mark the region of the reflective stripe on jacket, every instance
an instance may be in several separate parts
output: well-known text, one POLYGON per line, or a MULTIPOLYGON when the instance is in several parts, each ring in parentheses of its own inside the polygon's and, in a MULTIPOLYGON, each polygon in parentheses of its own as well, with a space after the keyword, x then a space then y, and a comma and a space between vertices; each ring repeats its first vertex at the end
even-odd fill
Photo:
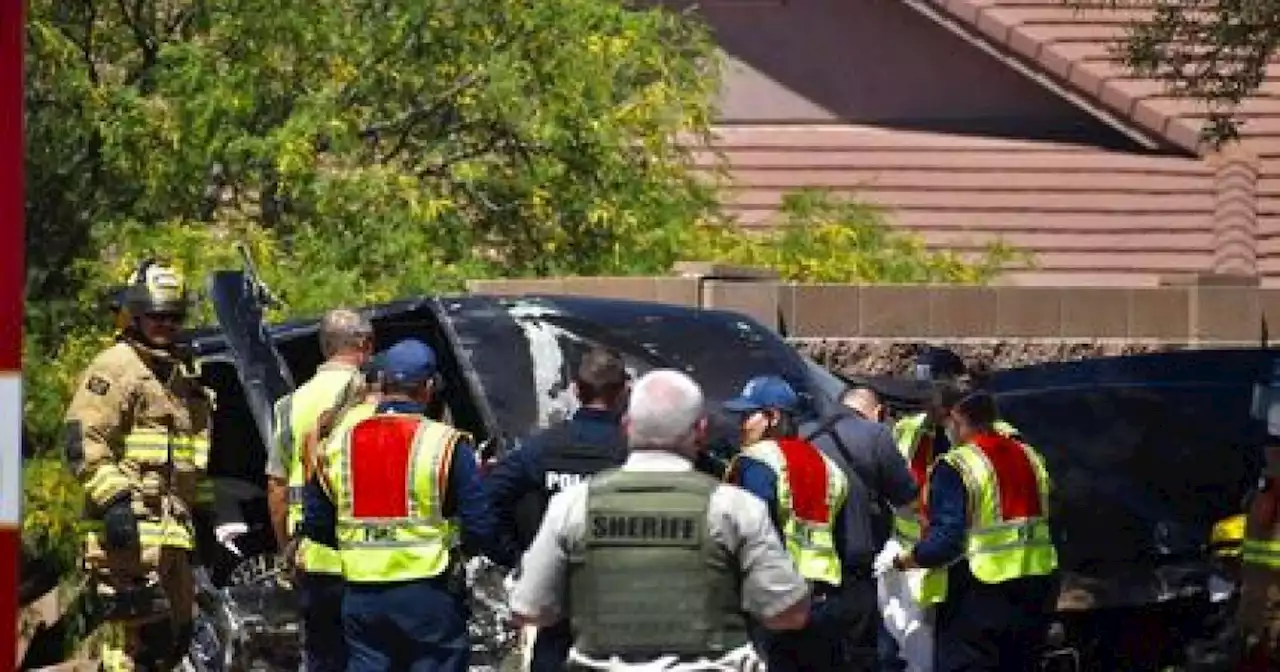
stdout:
POLYGON ((1280 570, 1280 511, 1280 482, 1274 477, 1268 476, 1263 488, 1255 496, 1246 524, 1246 529, 1242 552, 1243 563, 1267 568, 1271 570, 1280 570))
POLYGON ((439 576, 447 569, 457 534, 457 526, 443 515, 453 448, 462 435, 454 428, 416 414, 390 413, 372 414, 373 404, 357 406, 365 417, 343 420, 326 447, 327 479, 337 514, 337 542, 345 580, 352 582, 398 582, 439 576))
MULTIPOLYGON (((999 433, 977 435, 970 442, 949 451, 938 458, 956 470, 964 484, 967 498, 968 523, 964 558, 975 578, 990 585, 1024 577, 1048 575, 1057 569, 1057 556, 1048 525, 1049 498, 1051 483, 1042 459, 1032 447, 999 433)), ((920 600, 922 604, 936 604, 946 598, 946 567, 930 570, 921 587, 920 600)), ((927 513, 927 490, 923 505, 927 513)))
POLYGON ((742 455, 760 462, 770 468, 776 476, 778 506, 777 517, 780 523, 786 548, 796 563, 798 572, 807 579, 840 586, 842 577, 842 569, 834 538, 835 519, 848 494, 848 481, 840 466, 808 442, 796 439, 762 440, 744 449, 742 455))

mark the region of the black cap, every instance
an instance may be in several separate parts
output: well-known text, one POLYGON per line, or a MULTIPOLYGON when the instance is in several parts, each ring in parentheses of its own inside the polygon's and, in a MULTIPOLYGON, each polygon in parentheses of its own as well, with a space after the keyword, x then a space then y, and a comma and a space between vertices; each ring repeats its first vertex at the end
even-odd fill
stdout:
POLYGON ((926 346, 917 354, 915 377, 919 380, 940 380, 957 378, 965 375, 968 371, 963 361, 953 350, 932 346, 926 346))

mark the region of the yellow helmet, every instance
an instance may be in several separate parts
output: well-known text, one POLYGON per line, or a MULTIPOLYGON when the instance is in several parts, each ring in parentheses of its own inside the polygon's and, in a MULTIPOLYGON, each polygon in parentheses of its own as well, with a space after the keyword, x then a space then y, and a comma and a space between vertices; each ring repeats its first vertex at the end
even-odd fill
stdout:
POLYGON ((121 294, 119 305, 127 315, 126 320, 131 317, 153 313, 184 314, 187 312, 189 303, 185 281, 176 269, 163 262, 150 258, 142 261, 131 273, 121 294))

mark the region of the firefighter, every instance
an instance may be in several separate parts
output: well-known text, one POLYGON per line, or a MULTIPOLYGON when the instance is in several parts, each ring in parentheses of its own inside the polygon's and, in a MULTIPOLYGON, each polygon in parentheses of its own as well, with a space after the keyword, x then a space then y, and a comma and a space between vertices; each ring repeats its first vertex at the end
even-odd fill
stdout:
POLYGON ((336 550, 298 534, 303 518, 303 492, 306 470, 302 457, 304 440, 325 410, 343 406, 364 394, 364 374, 360 369, 370 358, 373 347, 373 327, 369 320, 355 311, 338 309, 324 314, 319 327, 320 350, 325 359, 311 379, 292 393, 278 400, 275 407, 274 434, 266 465, 269 493, 269 507, 278 545, 300 569, 298 584, 301 611, 304 667, 310 672, 340 671, 346 668, 346 651, 340 623, 342 587, 342 566, 336 550))
POLYGON ((1280 670, 1280 445, 1267 448, 1266 471, 1261 478, 1248 513, 1242 556, 1239 620, 1241 632, 1246 648, 1242 670, 1280 670))
POLYGON ((1056 585, 1057 555, 1048 527, 1051 483, 1042 459, 1035 449, 996 430, 997 410, 993 396, 983 391, 966 391, 953 387, 943 405, 950 410, 941 421, 954 447, 938 458, 930 469, 922 502, 928 522, 922 541, 877 567, 877 572, 927 568, 919 598, 922 605, 936 605, 934 671, 943 672, 979 669, 1034 670, 1056 585))
MULTIPOLYGON (((512 568, 533 537, 550 497, 564 488, 604 469, 620 466, 626 459, 626 445, 620 421, 628 384, 628 375, 620 354, 604 348, 593 348, 585 353, 576 370, 573 387, 581 405, 569 420, 529 437, 501 460, 485 480, 490 503, 497 521, 502 557, 500 564, 512 568)), ((533 672, 562 670, 571 645, 571 635, 566 621, 538 631, 534 639, 530 667, 533 672)))
POLYGON ((341 613, 351 672, 397 669, 466 671, 470 656, 462 554, 492 554, 493 522, 481 486, 477 461, 468 434, 425 416, 440 382, 433 348, 416 339, 404 339, 378 356, 381 389, 376 401, 356 404, 342 413, 324 445, 316 482, 323 486, 323 493, 308 487, 305 497, 307 535, 337 547, 346 583, 341 613), (332 521, 313 514, 325 508, 314 501, 321 494, 331 507, 332 521))
POLYGON ((836 461, 799 436, 796 417, 802 411, 799 395, 779 376, 760 376, 749 380, 738 397, 723 404, 727 411, 741 415, 741 452, 731 464, 725 479, 742 487, 768 503, 774 522, 801 575, 813 586, 815 610, 808 628, 797 633, 757 633, 759 648, 764 652, 770 671, 870 669, 875 661, 877 622, 875 582, 870 570, 875 550, 866 490, 855 472, 846 473, 836 461))
POLYGON ((115 344, 98 354, 80 377, 65 417, 65 448, 68 462, 85 489, 88 529, 83 556, 86 570, 105 609, 106 621, 122 623, 122 641, 108 639, 101 652, 101 663, 106 670, 173 669, 185 652, 192 634, 194 591, 191 557, 194 549, 193 509, 212 506, 212 483, 206 479, 214 395, 199 382, 199 373, 181 342, 189 299, 183 279, 173 267, 154 259, 145 259, 131 273, 116 306, 119 331, 115 344))
POLYGON ((766 506, 751 494, 694 470, 694 460, 706 442, 707 423, 702 390, 683 372, 660 368, 636 380, 624 422, 630 453, 622 468, 605 471, 554 496, 532 544, 521 560, 521 573, 509 599, 518 624, 549 625, 569 618, 574 638, 569 669, 611 669, 610 660, 666 670, 679 662, 683 669, 726 669, 700 662, 710 660, 747 668, 756 664, 746 632, 745 616, 749 614, 770 630, 792 630, 804 627, 810 614, 809 590, 774 532, 766 506))

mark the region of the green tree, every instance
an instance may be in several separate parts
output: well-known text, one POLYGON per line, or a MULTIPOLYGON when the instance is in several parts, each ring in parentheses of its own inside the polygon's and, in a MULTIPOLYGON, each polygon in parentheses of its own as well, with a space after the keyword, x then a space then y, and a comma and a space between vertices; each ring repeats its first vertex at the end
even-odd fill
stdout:
MULTIPOLYGON (((1203 101, 1209 106, 1210 113, 1202 130, 1206 141, 1219 144, 1237 138, 1241 121, 1236 107, 1247 97, 1257 92, 1265 79, 1267 67, 1280 44, 1280 2, 1273 0, 1156 0, 1141 5, 1151 10, 1150 15, 1131 24, 1115 52, 1136 74, 1163 82, 1173 94, 1203 101)), ((1130 7, 1115 0, 1064 0, 1077 7, 1130 7)))
MULTIPOLYGON (((687 148, 708 135, 718 81, 713 45, 703 24, 687 15, 608 0, 443 0, 431 3, 275 0, 30 0, 27 72, 28 280, 26 421, 40 450, 54 449, 70 389, 88 359, 111 338, 112 322, 102 299, 142 254, 170 256, 196 284, 212 269, 238 264, 232 243, 248 242, 266 279, 289 304, 275 319, 313 314, 338 303, 359 304, 415 293, 460 288, 465 278, 491 276, 664 273, 680 257, 773 264, 795 280, 984 281, 1004 257, 967 260, 926 252, 916 238, 892 232, 881 214, 851 202, 819 207, 810 196, 793 198, 780 233, 762 238, 731 228, 719 210, 716 177, 695 169, 687 148)), ((27 493, 33 516, 24 534, 38 552, 74 558, 74 535, 64 534, 76 492, 63 470, 41 463, 30 466, 27 493)))
POLYGON ((927 283, 984 284, 1011 267, 1029 265, 1034 259, 997 239, 982 246, 977 254, 961 254, 947 250, 930 250, 921 236, 892 227, 889 212, 853 198, 837 196, 823 190, 803 189, 786 194, 771 227, 761 234, 749 235, 730 224, 710 224, 691 231, 690 249, 701 250, 706 258, 732 263, 768 267, 777 271, 782 279, 801 282, 838 283, 927 283))

